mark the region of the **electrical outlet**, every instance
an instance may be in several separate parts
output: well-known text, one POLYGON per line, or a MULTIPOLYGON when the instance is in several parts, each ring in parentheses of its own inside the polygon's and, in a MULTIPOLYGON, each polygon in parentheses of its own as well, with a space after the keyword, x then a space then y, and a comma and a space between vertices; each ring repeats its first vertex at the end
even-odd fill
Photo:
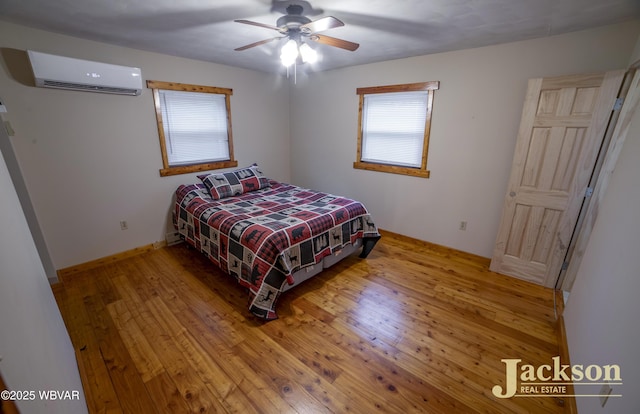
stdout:
POLYGON ((467 226, 467 222, 465 221, 461 221, 459 226, 459 230, 466 231, 467 226))
POLYGON ((120 226, 121 230, 126 230, 128 229, 128 225, 127 221, 122 220, 124 221, 120 221, 120 226))
POLYGON ((604 407, 609 397, 612 392, 612 388, 609 384, 609 383, 605 382, 602 386, 600 390, 599 396, 600 402, 602 407, 604 407))

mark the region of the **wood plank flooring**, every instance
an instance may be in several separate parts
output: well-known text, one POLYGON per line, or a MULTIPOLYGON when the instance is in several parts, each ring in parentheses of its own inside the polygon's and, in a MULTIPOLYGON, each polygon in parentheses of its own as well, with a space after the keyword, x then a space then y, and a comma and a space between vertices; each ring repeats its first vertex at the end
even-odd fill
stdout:
POLYGON ((488 271, 488 260, 386 232, 367 260, 352 256, 281 296, 278 305, 279 320, 263 323, 247 311, 247 293, 229 276, 221 273, 204 257, 182 244, 149 252, 79 273, 53 290, 75 348, 90 412, 95 413, 563 413, 566 401, 560 398, 495 398, 491 387, 505 384, 504 358, 518 358, 537 367, 559 354, 552 290, 488 271))

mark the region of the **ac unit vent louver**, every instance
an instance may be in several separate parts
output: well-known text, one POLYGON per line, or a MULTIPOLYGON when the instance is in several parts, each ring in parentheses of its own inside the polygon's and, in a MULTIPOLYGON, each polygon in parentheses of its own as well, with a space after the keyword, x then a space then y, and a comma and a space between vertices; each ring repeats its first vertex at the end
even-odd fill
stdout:
POLYGON ((99 86, 85 85, 81 84, 64 82, 45 80, 42 86, 47 87, 72 90, 83 90, 95 92, 111 93, 115 94, 130 95, 138 95, 137 91, 133 89, 118 88, 99 86))
POLYGON ((61 89, 127 95, 140 95, 142 91, 142 83, 141 72, 139 68, 122 66, 53 55, 32 51, 28 51, 34 75, 36 86, 61 89))

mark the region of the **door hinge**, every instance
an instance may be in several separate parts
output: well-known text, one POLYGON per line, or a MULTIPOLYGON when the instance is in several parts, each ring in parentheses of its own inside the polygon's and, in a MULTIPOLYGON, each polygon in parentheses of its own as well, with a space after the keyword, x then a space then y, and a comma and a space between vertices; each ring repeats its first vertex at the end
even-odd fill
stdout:
POLYGON ((621 109, 624 102, 624 98, 622 97, 618 98, 617 98, 614 104, 613 109, 615 111, 619 110, 621 109))
POLYGON ((569 262, 568 261, 564 261, 562 264, 561 270, 567 270, 569 266, 569 262))
POLYGON ((587 187, 585 191, 585 197, 588 198, 592 196, 593 192, 594 191, 592 187, 587 187))

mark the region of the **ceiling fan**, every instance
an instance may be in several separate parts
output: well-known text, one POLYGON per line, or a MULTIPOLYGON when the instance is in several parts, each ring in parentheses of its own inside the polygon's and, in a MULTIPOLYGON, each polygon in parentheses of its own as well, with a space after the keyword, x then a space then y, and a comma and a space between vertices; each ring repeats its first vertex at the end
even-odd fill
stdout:
POLYGON ((268 43, 277 40, 285 38, 289 39, 282 48, 280 57, 284 66, 289 66, 300 61, 312 63, 317 59, 317 53, 304 40, 309 40, 322 44, 339 48, 350 51, 355 51, 360 44, 317 33, 330 29, 344 26, 343 22, 332 16, 323 17, 314 21, 303 15, 304 10, 310 7, 306 1, 289 1, 284 9, 287 13, 278 19, 275 26, 247 20, 233 20, 236 22, 265 28, 277 31, 282 35, 249 44, 235 49, 237 51, 241 51, 268 43))

